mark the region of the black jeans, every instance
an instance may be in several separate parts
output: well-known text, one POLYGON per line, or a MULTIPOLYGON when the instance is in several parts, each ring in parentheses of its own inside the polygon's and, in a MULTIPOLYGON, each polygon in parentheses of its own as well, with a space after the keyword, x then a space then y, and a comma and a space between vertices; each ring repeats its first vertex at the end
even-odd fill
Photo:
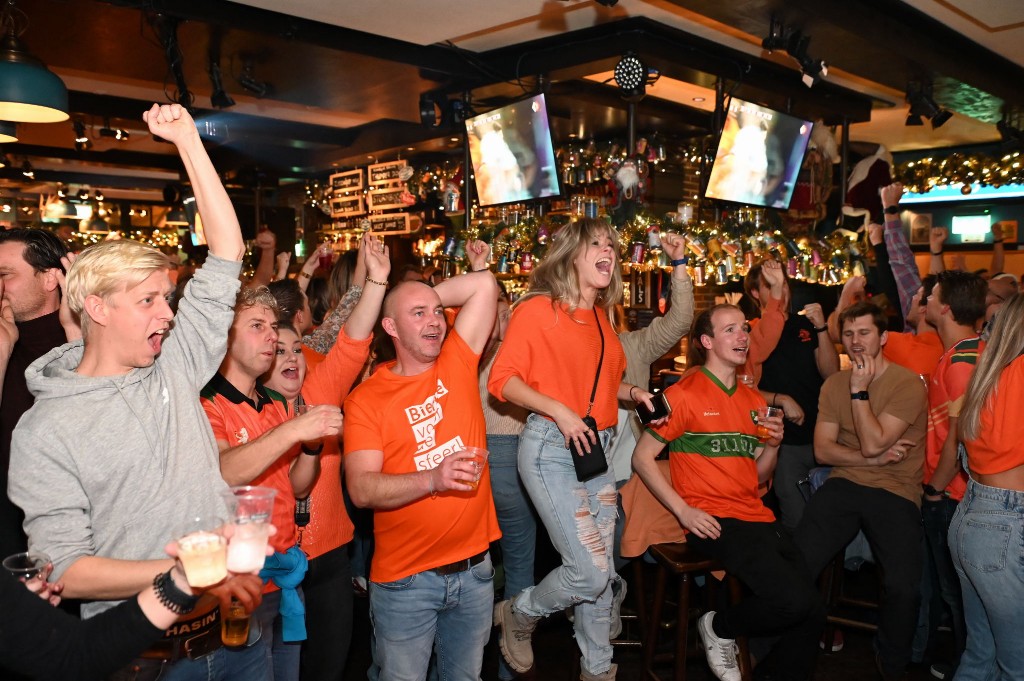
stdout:
POLYGON ((307 638, 301 645, 300 680, 305 681, 339 681, 343 680, 352 631, 353 595, 348 548, 346 544, 309 561, 308 570, 302 584, 305 599, 307 638))
POLYGON ((883 573, 883 597, 880 610, 877 645, 884 677, 899 677, 909 662, 920 602, 920 582, 922 575, 922 527, 920 511, 914 503, 889 491, 863 486, 844 479, 829 478, 811 497, 794 537, 813 575, 817 576, 834 557, 862 529, 871 545, 875 557, 883 573))
POLYGON ((775 651, 776 659, 787 667, 778 671, 779 678, 808 680, 812 675, 821 630, 824 624, 825 612, 818 590, 801 554, 788 533, 780 523, 760 523, 718 517, 722 530, 719 539, 702 539, 690 533, 688 540, 695 548, 719 561, 728 573, 739 579, 753 593, 738 604, 718 612, 712 622, 717 635, 726 638, 741 636, 780 636, 775 651))
MULTIPOLYGON (((937 579, 936 586, 941 596, 941 600, 947 604, 951 611, 955 646, 951 662, 955 668, 966 645, 966 628, 960 582, 954 567, 947 538, 950 525, 958 504, 956 500, 945 498, 938 501, 922 500, 923 528, 928 549, 928 556, 934 566, 937 579)), ((940 612, 930 612, 930 634, 934 634, 938 624, 940 612)))

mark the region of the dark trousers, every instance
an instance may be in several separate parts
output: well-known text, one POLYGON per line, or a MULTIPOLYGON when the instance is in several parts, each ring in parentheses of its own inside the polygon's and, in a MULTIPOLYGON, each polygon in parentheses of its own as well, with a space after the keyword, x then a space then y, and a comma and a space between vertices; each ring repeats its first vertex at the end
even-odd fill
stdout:
POLYGON ((779 678, 794 679, 809 679, 812 675, 821 630, 824 624, 825 612, 818 590, 799 550, 780 523, 758 523, 718 517, 722 530, 719 539, 702 539, 690 533, 688 540, 697 549, 720 562, 728 573, 739 579, 752 593, 739 604, 717 612, 713 622, 715 632, 724 639, 739 636, 780 636, 774 651, 776 658, 786 669, 779 669, 779 678))
POLYGON ((305 599, 307 638, 302 644, 300 664, 300 680, 305 681, 342 681, 351 640, 353 603, 352 579, 347 544, 309 561, 308 571, 302 583, 305 599))
MULTIPOLYGON (((934 569, 937 580, 935 585, 941 597, 941 602, 945 602, 951 612, 955 646, 952 661, 954 667, 958 665, 960 657, 966 647, 966 631, 960 582, 953 564, 947 537, 951 521, 956 510, 958 502, 947 497, 937 501, 923 500, 922 505, 923 528, 928 550, 928 558, 934 569)), ((937 608, 930 612, 929 622, 930 636, 936 631, 941 613, 937 608)))
POLYGON ((901 676, 911 656, 911 646, 916 626, 920 600, 919 582, 922 576, 922 533, 920 512, 914 503, 889 491, 864 486, 842 479, 829 478, 811 497, 794 537, 813 575, 817 576, 862 528, 883 573, 883 598, 880 610, 877 645, 883 675, 887 678, 901 676))

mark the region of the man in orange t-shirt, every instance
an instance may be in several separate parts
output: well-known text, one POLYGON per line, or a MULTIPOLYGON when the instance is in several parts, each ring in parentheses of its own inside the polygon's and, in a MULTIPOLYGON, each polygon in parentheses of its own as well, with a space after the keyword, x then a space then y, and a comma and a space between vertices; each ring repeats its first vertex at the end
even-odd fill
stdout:
POLYGON ((710 666, 719 680, 740 679, 733 639, 737 636, 780 636, 774 656, 787 679, 811 679, 825 613, 815 583, 791 537, 761 500, 757 486, 771 477, 776 464, 783 431, 781 416, 759 419, 758 411, 767 405, 758 392, 736 382, 736 372, 747 360, 750 338, 744 314, 733 305, 717 305, 699 315, 691 330, 690 347, 697 350, 702 367, 665 391, 673 411, 667 423, 644 432, 633 453, 633 466, 643 481, 689 533, 686 540, 716 560, 753 592, 742 604, 718 612, 710 611, 699 620, 699 631, 710 666), (655 458, 668 443, 672 476, 671 485, 658 470, 655 458), (770 431, 763 442, 757 436, 758 421, 770 431))
POLYGON ((424 677, 436 644, 439 678, 461 681, 476 681, 480 677, 484 647, 490 635, 493 600, 493 569, 488 552, 489 543, 500 536, 487 472, 464 447, 486 447, 486 430, 477 381, 477 366, 495 321, 498 287, 485 265, 489 249, 480 241, 467 246, 474 272, 443 281, 435 288, 417 281, 400 283, 385 299, 382 326, 395 343, 396 361, 385 365, 353 391, 345 402, 345 472, 350 494, 357 506, 374 508, 375 551, 371 568, 370 603, 376 641, 374 656, 382 681, 424 677), (445 306, 462 306, 450 336, 446 338, 445 306))

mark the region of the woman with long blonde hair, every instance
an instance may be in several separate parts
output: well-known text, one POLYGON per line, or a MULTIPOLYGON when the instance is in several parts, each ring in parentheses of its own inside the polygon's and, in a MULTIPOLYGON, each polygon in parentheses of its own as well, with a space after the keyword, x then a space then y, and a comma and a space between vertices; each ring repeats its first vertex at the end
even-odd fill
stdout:
POLYGON ((488 381, 488 390, 497 398, 520 405, 530 412, 518 446, 518 467, 523 483, 563 562, 537 585, 496 606, 495 623, 501 627, 499 643, 503 656, 513 670, 526 673, 533 665, 531 634, 539 618, 574 606, 575 637, 582 653, 581 680, 613 681, 616 671, 610 641, 617 634, 618 618, 615 610, 626 590, 614 570, 613 547, 617 494, 611 469, 581 483, 577 478, 570 445, 587 452, 600 444, 607 447, 617 421, 617 399, 644 401, 650 407, 650 392, 622 381, 626 363, 621 344, 615 334, 609 313, 623 296, 617 232, 603 220, 587 219, 569 224, 556 234, 548 254, 532 274, 529 293, 517 303, 488 381), (584 415, 594 418, 597 433, 583 421, 584 415))
POLYGON ((966 450, 965 466, 970 474, 967 490, 949 527, 948 542, 961 584, 967 630, 967 644, 954 679, 958 680, 1024 679, 1024 649, 1020 644, 1020 633, 1024 626, 1024 558, 1020 549, 1024 544, 1024 397, 1024 296, 1016 294, 1005 303, 993 328, 992 334, 969 382, 959 420, 960 436, 966 450))

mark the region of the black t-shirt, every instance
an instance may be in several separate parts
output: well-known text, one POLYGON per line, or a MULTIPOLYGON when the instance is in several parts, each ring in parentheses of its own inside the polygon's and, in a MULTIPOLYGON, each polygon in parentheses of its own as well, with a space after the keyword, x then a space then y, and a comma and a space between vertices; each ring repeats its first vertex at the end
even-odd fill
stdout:
POLYGON ((785 323, 777 346, 762 366, 761 378, 758 386, 761 390, 782 393, 793 397, 806 414, 802 426, 789 421, 785 422, 783 444, 804 445, 812 443, 817 413, 819 394, 824 381, 820 376, 814 353, 818 347, 818 338, 811 323, 804 316, 790 314, 785 323))

